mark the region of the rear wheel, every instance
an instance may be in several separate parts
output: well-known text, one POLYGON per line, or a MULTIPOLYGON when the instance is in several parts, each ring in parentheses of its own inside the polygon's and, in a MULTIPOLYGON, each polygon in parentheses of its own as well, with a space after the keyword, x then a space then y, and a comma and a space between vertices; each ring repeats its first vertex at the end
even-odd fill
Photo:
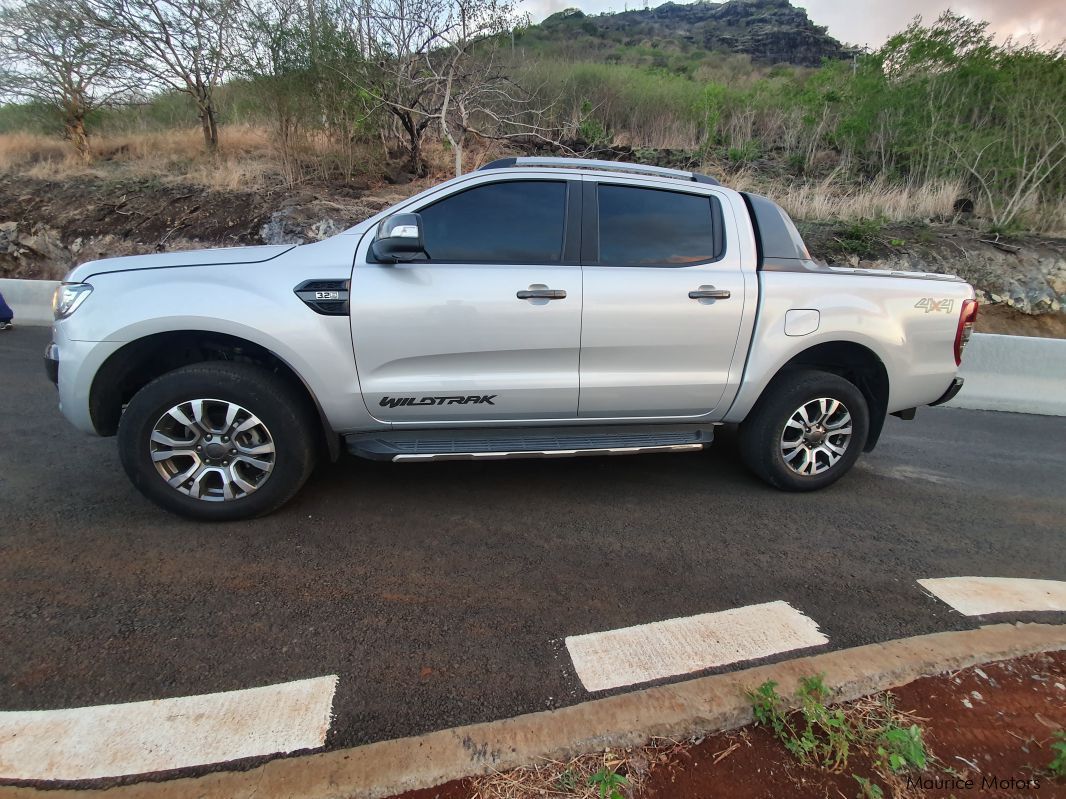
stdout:
POLYGON ((314 426, 307 402, 290 384, 258 366, 243 363, 211 362, 182 367, 166 374, 141 389, 128 404, 121 418, 118 433, 120 455, 124 468, 135 486, 147 497, 166 509, 191 518, 220 521, 254 517, 269 513, 288 501, 301 487, 313 469, 316 455, 314 426))
POLYGON ((855 385, 838 375, 814 370, 788 372, 775 380, 740 428, 741 457, 749 468, 768 483, 783 490, 804 491, 820 489, 836 481, 855 463, 865 445, 869 427, 869 412, 865 397, 855 385))

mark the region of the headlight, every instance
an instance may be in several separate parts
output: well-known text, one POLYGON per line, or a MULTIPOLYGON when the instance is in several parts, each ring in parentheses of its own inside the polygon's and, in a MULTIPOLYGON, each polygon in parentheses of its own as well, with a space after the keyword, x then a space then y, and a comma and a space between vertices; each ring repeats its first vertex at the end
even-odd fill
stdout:
POLYGON ((62 283, 57 288, 53 297, 52 306, 54 318, 58 320, 70 316, 80 306, 93 290, 92 285, 85 283, 62 283))

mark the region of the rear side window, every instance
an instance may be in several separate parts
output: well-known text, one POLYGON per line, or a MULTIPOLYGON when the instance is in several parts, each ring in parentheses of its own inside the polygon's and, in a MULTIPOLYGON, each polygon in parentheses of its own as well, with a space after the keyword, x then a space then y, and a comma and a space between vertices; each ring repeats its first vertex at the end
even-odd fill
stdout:
POLYGON ((723 252, 721 213, 717 198, 710 196, 624 186, 600 185, 598 193, 599 219, 599 264, 613 266, 679 266, 716 260, 723 252))
POLYGON ((508 181, 481 185, 448 197, 420 211, 423 222, 425 245, 431 261, 475 263, 555 263, 561 260, 565 227, 566 183, 561 181, 508 181))

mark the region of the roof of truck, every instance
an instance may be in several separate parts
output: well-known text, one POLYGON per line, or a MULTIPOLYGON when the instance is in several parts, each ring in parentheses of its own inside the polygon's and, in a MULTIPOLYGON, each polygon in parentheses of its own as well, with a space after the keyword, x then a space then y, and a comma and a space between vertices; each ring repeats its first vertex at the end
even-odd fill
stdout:
POLYGON ((695 172, 642 164, 592 159, 552 157, 511 157, 495 160, 481 167, 478 171, 519 167, 551 167, 573 169, 587 169, 601 171, 612 171, 669 178, 711 185, 721 185, 719 181, 710 176, 695 172))

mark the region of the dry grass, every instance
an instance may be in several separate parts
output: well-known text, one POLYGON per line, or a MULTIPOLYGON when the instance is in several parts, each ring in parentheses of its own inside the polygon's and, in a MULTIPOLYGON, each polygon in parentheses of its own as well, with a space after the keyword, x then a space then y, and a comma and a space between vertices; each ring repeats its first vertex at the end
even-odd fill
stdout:
MULTIPOLYGON (((136 132, 95 137, 91 142, 97 159, 105 161, 129 161, 150 162, 157 159, 167 161, 193 160, 203 156, 205 147, 202 134, 199 128, 178 128, 169 130, 136 132)), ((263 128, 247 125, 227 125, 220 133, 218 154, 225 158, 230 158, 260 154, 270 147, 269 133, 263 128)))
MULTIPOLYGON (((217 190, 260 190, 272 187, 355 179, 381 173, 386 154, 379 142, 335 142, 320 131, 307 131, 282 146, 268 128, 248 125, 226 125, 221 131, 218 153, 207 154, 199 127, 93 136, 94 162, 88 166, 80 162, 69 143, 59 138, 25 133, 0 134, 0 171, 14 171, 41 179, 62 180, 88 176, 143 178, 200 186, 217 190)), ((879 178, 862 185, 847 181, 839 167, 822 180, 772 180, 750 168, 732 171, 718 164, 706 164, 704 170, 723 175, 729 187, 763 193, 781 204, 794 218, 807 221, 871 219, 878 218, 890 223, 952 218, 954 201, 968 193, 960 181, 940 181, 923 184, 899 184, 879 178)), ((1025 208, 1019 221, 1030 231, 1066 235, 1066 198, 1025 208)), ((424 150, 432 180, 452 177, 453 157, 438 141, 427 141, 424 150)), ((656 138, 675 146, 687 146, 694 133, 682 122, 659 120, 656 138)), ((498 146, 473 140, 465 153, 465 169, 473 169, 497 155, 498 146)))
POLYGON ((674 755, 685 750, 690 745, 659 739, 648 746, 580 755, 565 762, 547 759, 533 765, 473 778, 471 799, 542 799, 554 797, 566 797, 570 799, 601 799, 599 784, 593 777, 602 770, 624 776, 626 782, 617 789, 622 796, 631 797, 640 795, 652 765, 657 762, 666 762, 674 755))
POLYGON ((268 134, 264 129, 248 126, 226 126, 220 135, 218 151, 213 155, 206 152, 202 134, 198 128, 134 133, 100 137, 93 141, 97 169, 105 163, 130 176, 170 179, 214 189, 254 189, 263 187, 278 173, 268 134))
POLYGON ((612 144, 630 146, 635 148, 648 147, 664 149, 695 150, 699 148, 701 140, 699 126, 696 122, 677 118, 670 115, 660 115, 645 120, 638 126, 621 130, 612 137, 612 144))
POLYGON ((955 200, 966 195, 961 181, 939 181, 923 184, 897 184, 878 178, 868 183, 856 185, 843 181, 837 171, 817 182, 795 181, 785 185, 760 181, 757 175, 748 169, 729 176, 726 184, 739 190, 750 190, 765 194, 780 204, 793 218, 810 221, 882 218, 889 222, 904 222, 953 217, 955 200))
POLYGON ((0 169, 4 170, 29 166, 42 162, 62 160, 74 157, 73 149, 64 140, 23 132, 0 134, 0 169))
POLYGON ((1030 203, 1022 209, 1020 216, 1020 223, 1023 228, 1051 235, 1066 236, 1066 197, 1060 197, 1054 202, 1047 202, 1040 204, 1030 203))
MULTIPOLYGON (((879 177, 861 185, 844 180, 838 168, 819 181, 794 180, 787 183, 770 181, 749 168, 725 176, 724 184, 741 191, 752 191, 766 195, 777 202, 795 219, 807 221, 848 221, 860 219, 880 219, 886 222, 922 222, 930 220, 949 220, 955 217, 954 203, 960 198, 971 197, 977 201, 977 213, 980 218, 989 219, 991 214, 982 198, 975 195, 959 180, 942 180, 925 183, 894 183, 879 177)), ((1022 229, 1050 235, 1066 235, 1066 198, 1060 198, 1055 202, 1038 203, 1034 198, 1020 213, 1017 223, 1022 229)))
POLYGON ((952 217, 954 202, 965 193, 960 181, 941 181, 917 185, 907 184, 891 184, 879 178, 871 183, 839 190, 829 180, 822 184, 790 186, 780 197, 780 204, 795 217, 812 221, 819 220, 849 218, 882 218, 892 221, 920 220, 952 217))
POLYGON ((106 177, 153 178, 169 182, 193 184, 217 190, 257 189, 282 180, 279 160, 271 143, 268 131, 262 128, 237 125, 223 128, 217 153, 208 154, 199 128, 117 134, 92 137, 91 143, 95 159, 91 165, 81 163, 68 143, 58 138, 19 133, 0 134, 0 170, 16 171, 31 177, 52 180, 61 180, 87 176, 106 177))

